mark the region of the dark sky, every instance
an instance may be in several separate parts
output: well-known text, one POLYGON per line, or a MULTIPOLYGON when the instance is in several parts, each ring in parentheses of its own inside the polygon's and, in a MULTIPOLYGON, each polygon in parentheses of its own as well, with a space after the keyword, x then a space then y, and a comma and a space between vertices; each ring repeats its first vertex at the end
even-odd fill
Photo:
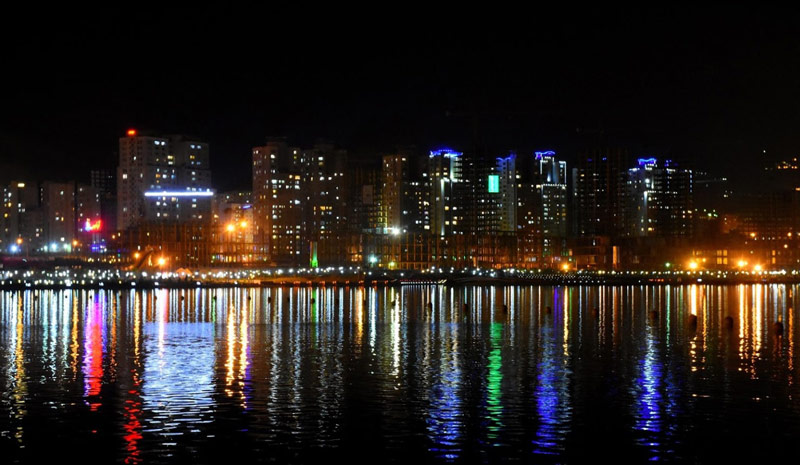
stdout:
POLYGON ((800 141, 800 35, 797 14, 787 11, 719 5, 701 8, 607 9, 584 10, 577 5, 563 10, 464 12, 463 17, 415 11, 331 11, 308 17, 304 11, 247 12, 209 8, 78 12, 70 10, 4 17, 0 26, 3 51, 0 135, 1 177, 86 179, 92 167, 115 167, 117 140, 128 127, 194 135, 210 142, 216 188, 250 187, 250 148, 272 135, 284 135, 300 146, 324 137, 364 158, 410 143, 424 148, 444 144, 492 153, 515 149, 522 153, 545 148, 560 151, 569 159, 583 146, 607 143, 629 147, 634 154, 673 157, 695 166, 743 178, 753 169, 752 158, 796 156, 800 141))

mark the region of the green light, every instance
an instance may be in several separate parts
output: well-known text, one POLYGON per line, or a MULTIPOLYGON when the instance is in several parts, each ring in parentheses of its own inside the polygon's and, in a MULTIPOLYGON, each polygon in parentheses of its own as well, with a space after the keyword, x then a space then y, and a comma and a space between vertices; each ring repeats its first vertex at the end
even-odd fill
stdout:
POLYGON ((501 352, 504 327, 503 323, 497 322, 491 324, 490 331, 490 336, 491 350, 488 356, 487 391, 487 405, 489 425, 489 438, 496 439, 499 433, 503 428, 502 417, 503 408, 501 394, 502 376, 502 356, 501 352))
POLYGON ((311 250, 310 251, 311 258, 310 259, 310 267, 313 268, 317 268, 318 266, 317 246, 317 242, 313 241, 310 245, 311 250))
POLYGON ((489 175, 488 178, 488 192, 491 193, 498 193, 499 191, 499 175, 489 175))

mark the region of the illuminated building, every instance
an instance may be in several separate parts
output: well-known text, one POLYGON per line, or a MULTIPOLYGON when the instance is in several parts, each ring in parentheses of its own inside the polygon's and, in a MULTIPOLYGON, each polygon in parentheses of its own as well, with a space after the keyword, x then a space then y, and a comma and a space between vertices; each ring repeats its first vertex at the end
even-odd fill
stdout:
POLYGON ((258 244, 255 243, 255 218, 251 192, 243 191, 218 193, 215 197, 212 206, 214 245, 212 253, 212 260, 214 264, 231 264, 240 265, 263 261, 263 256, 259 254, 258 244))
POLYGON ((542 257, 550 257, 561 255, 565 250, 565 242, 567 235, 567 174, 566 161, 556 160, 554 151, 535 152, 535 170, 534 174, 540 219, 542 242, 542 257))
POLYGON ((269 263, 283 265, 293 265, 301 263, 303 256, 307 257, 304 239, 306 235, 303 208, 306 195, 301 191, 302 181, 302 154, 299 149, 289 148, 283 139, 271 139, 263 146, 253 148, 253 197, 255 234, 254 239, 258 246, 258 253, 269 263))
POLYGON ((0 218, 0 244, 3 252, 8 252, 11 246, 13 250, 20 251, 24 247, 15 247, 18 238, 23 238, 25 247, 29 245, 31 241, 38 242, 44 231, 40 221, 34 221, 36 216, 33 212, 37 209, 39 202, 39 191, 36 183, 13 181, 3 188, 2 207, 2 218, 0 218))
POLYGON ((626 221, 626 234, 633 237, 660 237, 691 236, 693 227, 693 175, 691 170, 680 168, 669 159, 660 164, 655 158, 641 158, 637 160, 638 166, 628 170, 626 186, 626 208, 624 214, 626 221))
POLYGON ((307 150, 289 148, 283 139, 270 139, 265 146, 253 148, 253 203, 255 210, 255 240, 259 245, 259 252, 267 262, 278 265, 305 265, 318 266, 320 258, 330 263, 342 260, 346 247, 343 241, 351 228, 348 219, 349 180, 345 177, 346 152, 334 149, 331 144, 318 144, 307 150))
POLYGON ((104 224, 104 231, 110 233, 117 230, 117 187, 115 170, 107 169, 96 169, 90 171, 91 187, 98 192, 100 200, 100 215, 104 224))
POLYGON ((75 204, 76 238, 83 247, 84 251, 90 251, 98 252, 105 251, 105 241, 104 237, 106 232, 111 230, 106 222, 103 221, 102 211, 101 194, 93 187, 88 185, 78 184, 75 189, 75 204))
POLYGON ((412 148, 396 154, 386 155, 382 158, 380 189, 380 219, 376 227, 385 231, 406 231, 421 232, 427 230, 425 226, 429 224, 428 211, 430 189, 426 182, 427 178, 426 173, 422 172, 418 158, 414 156, 412 148))
POLYGON ((183 267, 193 267, 208 266, 212 264, 212 251, 213 225, 207 219, 203 221, 163 221, 141 222, 122 233, 122 242, 127 250, 131 253, 137 252, 151 264, 158 264, 158 260, 163 258, 167 267, 174 270, 183 267))
POLYGON ((357 187, 350 190, 350 201, 352 205, 352 217, 350 222, 350 233, 356 233, 375 230, 383 225, 381 203, 380 184, 382 177, 380 169, 360 165, 351 170, 352 184, 357 187))
POLYGON ((300 264, 316 267, 321 263, 325 264, 338 263, 342 260, 345 253, 343 242, 348 231, 348 182, 345 176, 345 169, 347 158, 347 151, 335 149, 333 145, 319 142, 310 149, 303 151, 302 164, 303 192, 305 196, 302 206, 304 211, 304 221, 308 243, 303 245, 308 259, 301 259, 300 264))
POLYGON ((622 218, 624 202, 623 186, 627 172, 625 168, 627 156, 625 151, 618 149, 605 149, 585 152, 578 157, 577 167, 572 170, 573 207, 572 213, 575 235, 584 237, 599 236, 619 237, 625 229, 622 218))
POLYGON ((429 152, 428 175, 430 190, 430 229, 432 234, 443 236, 451 235, 458 228, 458 224, 463 218, 465 204, 456 201, 456 195, 458 184, 463 182, 462 173, 462 153, 447 149, 440 149, 429 152))
POLYGON ((117 172, 117 220, 119 229, 126 229, 141 221, 200 221, 209 218, 211 197, 204 195, 170 195, 176 193, 208 192, 210 188, 209 149, 208 144, 178 135, 169 136, 147 135, 131 130, 127 136, 119 138, 119 164, 117 172), (166 194, 145 196, 146 192, 154 193, 161 192, 166 194))
MULTIPOLYGON (((500 213, 499 209, 500 195, 496 159, 469 154, 461 158, 461 182, 455 186, 455 204, 458 209, 458 223, 454 230, 455 234, 460 234, 479 237, 499 233, 500 213)), ((480 241, 474 241, 477 247, 480 241)))
POLYGON ((75 201, 76 223, 80 231, 87 220, 94 222, 101 218, 101 209, 100 194, 96 189, 91 186, 78 184, 75 190, 75 201))
POLYGON ((71 249, 76 230, 75 191, 74 183, 61 183, 46 181, 41 184, 41 207, 45 221, 45 246, 49 247, 50 252, 62 252, 66 249, 71 249))
POLYGON ((403 154, 383 155, 381 175, 381 228, 396 228, 405 229, 408 225, 406 218, 409 209, 408 204, 406 184, 409 177, 409 160, 407 155, 403 154))
POLYGON ((516 166, 516 154, 512 152, 505 157, 501 157, 497 158, 497 175, 490 175, 488 183, 488 189, 491 194, 494 191, 499 194, 498 204, 499 220, 499 230, 505 232, 516 232, 517 226, 517 193, 518 177, 516 166))

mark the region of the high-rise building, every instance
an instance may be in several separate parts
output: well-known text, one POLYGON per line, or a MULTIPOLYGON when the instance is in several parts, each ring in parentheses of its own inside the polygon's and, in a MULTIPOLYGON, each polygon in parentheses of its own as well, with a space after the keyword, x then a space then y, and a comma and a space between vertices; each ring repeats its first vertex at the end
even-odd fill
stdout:
POLYGON ((305 242, 306 232, 303 208, 307 195, 301 191, 303 155, 299 149, 289 148, 284 139, 269 139, 266 145, 253 148, 253 203, 255 211, 255 222, 254 240, 259 246, 259 254, 264 256, 267 262, 280 265, 293 265, 302 263, 302 257, 307 257, 305 242))
POLYGON ((2 250, 6 252, 17 253, 30 246, 31 241, 38 242, 38 238, 43 234, 43 229, 31 224, 29 216, 32 211, 36 210, 39 204, 39 193, 38 186, 34 183, 18 181, 11 181, 3 190, 2 216, 0 225, 0 239, 2 246, 2 250))
POLYGON ((216 265, 242 265, 253 264, 263 261, 263 257, 258 253, 258 247, 254 240, 255 220, 252 193, 248 191, 230 191, 216 194, 212 203, 213 229, 212 262, 216 265))
POLYGON ((463 219, 465 211, 465 204, 457 201, 458 184, 463 182, 462 173, 462 153, 447 149, 440 149, 429 152, 428 177, 430 189, 430 229, 433 235, 448 236, 458 229, 459 221, 463 219))
POLYGON ((76 230, 75 191, 74 183, 69 182, 65 183, 46 181, 41 184, 41 202, 45 223, 45 244, 50 252, 58 252, 71 250, 76 230))
POLYGON ((494 192, 499 194, 498 204, 499 220, 499 231, 515 233, 517 228, 517 208, 518 204, 517 193, 519 178, 516 167, 516 154, 512 152, 505 157, 501 157, 497 158, 497 175, 490 175, 488 189, 490 193, 494 192))
POLYGON ((536 166, 534 175, 538 197, 541 234, 542 238, 542 257, 551 257, 559 255, 565 250, 565 243, 567 235, 567 174, 566 161, 556 160, 554 151, 535 152, 536 166))
POLYGON ((302 170, 304 185, 303 191, 306 195, 303 204, 305 215, 305 223, 308 240, 307 246, 308 262, 302 263, 314 267, 319 266, 320 260, 324 263, 338 263, 345 252, 341 249, 348 229, 348 186, 345 179, 345 169, 347 157, 346 151, 334 148, 332 144, 318 143, 311 149, 303 151, 302 170))
POLYGON ((111 169, 95 169, 90 171, 90 185, 102 195, 110 195, 115 196, 117 191, 116 184, 116 177, 114 171, 111 169))
POLYGON ((633 237, 660 237, 691 236, 693 227, 693 209, 692 196, 693 178, 691 170, 680 168, 670 159, 661 164, 654 158, 639 158, 637 162, 638 166, 628 170, 626 186, 626 206, 624 214, 626 221, 626 235, 633 237))
POLYGON ((105 252, 106 248, 105 234, 109 229, 108 224, 103 220, 102 211, 102 197, 99 191, 90 185, 77 184, 75 188, 75 205, 76 237, 79 243, 83 246, 83 250, 93 252, 105 252))
POLYGON ((601 236, 619 237, 625 231, 622 217, 624 202, 623 187, 625 179, 627 152, 618 149, 591 150, 579 155, 577 167, 572 170, 573 180, 573 202, 572 215, 575 235, 580 237, 601 236))
POLYGON ((318 144, 307 150, 290 148, 283 139, 270 139, 266 145, 253 148, 253 190, 255 214, 255 240, 259 244, 266 261, 279 265, 318 266, 320 259, 329 263, 340 261, 345 253, 345 236, 353 229, 347 219, 353 216, 348 212, 349 188, 345 175, 346 152, 335 149, 331 144, 318 144))
POLYGON ((117 172, 117 225, 119 229, 127 229, 143 221, 187 221, 209 219, 212 192, 210 187, 209 148, 207 143, 178 135, 168 136, 138 134, 135 130, 129 130, 126 137, 119 138, 119 166, 117 172))
POLYGON ((381 175, 381 227, 388 229, 392 228, 402 230, 408 227, 406 219, 408 212, 407 184, 409 179, 409 157, 404 154, 383 155, 381 175))
POLYGON ((91 179, 90 186, 96 190, 99 195, 100 201, 100 216, 102 223, 102 227, 101 236, 106 236, 110 233, 117 230, 117 191, 116 176, 113 170, 109 169, 99 169, 90 171, 91 179))

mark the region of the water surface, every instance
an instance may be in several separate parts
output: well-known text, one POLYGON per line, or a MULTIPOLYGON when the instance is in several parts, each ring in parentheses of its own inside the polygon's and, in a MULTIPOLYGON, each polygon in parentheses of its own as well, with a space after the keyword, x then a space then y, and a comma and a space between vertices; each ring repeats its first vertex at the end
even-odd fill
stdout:
POLYGON ((552 287, 548 286, 468 287, 207 289, 135 291, 25 291, 0 293, 0 454, 4 462, 31 462, 53 454, 101 463, 216 463, 236 457, 253 462, 304 463, 334 460, 443 463, 518 462, 554 463, 611 460, 698 462, 760 460, 794 451, 794 439, 800 435, 796 285, 691 286, 552 287))

